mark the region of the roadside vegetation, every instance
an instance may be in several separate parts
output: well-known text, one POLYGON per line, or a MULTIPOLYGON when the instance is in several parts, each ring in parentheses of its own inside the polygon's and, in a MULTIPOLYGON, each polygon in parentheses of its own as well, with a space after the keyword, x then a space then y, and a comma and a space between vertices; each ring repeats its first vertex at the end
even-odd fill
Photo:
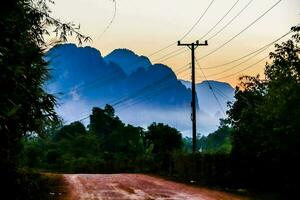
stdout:
POLYGON ((6 6, 0 7, 0 88, 0 194, 11 199, 46 199, 59 198, 59 193, 65 193, 61 176, 49 173, 109 173, 132 172, 157 174, 172 177, 184 181, 192 181, 202 184, 224 188, 245 189, 251 191, 267 192, 281 194, 277 198, 289 199, 299 188, 300 175, 299 171, 300 145, 300 89, 299 26, 292 28, 294 34, 290 40, 276 45, 275 51, 270 54, 271 62, 266 64, 264 77, 241 77, 241 81, 235 92, 235 102, 229 103, 228 119, 222 120, 217 131, 207 136, 198 137, 199 151, 195 154, 190 153, 191 145, 190 138, 183 138, 179 131, 167 125, 155 122, 146 129, 125 124, 115 115, 113 107, 108 105, 104 108, 93 108, 89 125, 85 127, 80 121, 65 125, 58 119, 54 108, 56 104, 55 96, 46 92, 42 86, 50 78, 48 64, 44 59, 45 50, 49 47, 43 38, 51 26, 61 42, 74 34, 80 43, 89 39, 78 32, 74 24, 62 23, 50 17, 47 4, 52 1, 42 0, 19 0, 6 2, 6 6))
POLYGON ((298 123, 300 121, 299 114, 300 81, 299 72, 299 42, 298 27, 294 27, 295 33, 291 40, 276 46, 275 52, 269 54, 273 63, 266 64, 265 77, 262 81, 259 76, 253 77, 241 77, 241 83, 236 89, 235 95, 236 101, 229 104, 228 119, 221 120, 219 129, 207 136, 200 136, 197 140, 199 153, 191 154, 191 138, 183 138, 180 132, 173 128, 160 123, 153 123, 146 129, 125 124, 115 115, 113 106, 108 105, 103 109, 94 107, 90 116, 90 122, 86 127, 79 121, 66 125, 58 121, 47 126, 42 137, 35 135, 28 135, 22 139, 23 149, 20 158, 21 166, 50 172, 71 173, 118 173, 122 172, 149 173, 172 177, 178 180, 188 182, 192 181, 199 184, 243 191, 274 192, 291 193, 295 191, 299 165, 293 161, 299 158, 300 153, 297 147, 300 143, 298 123))

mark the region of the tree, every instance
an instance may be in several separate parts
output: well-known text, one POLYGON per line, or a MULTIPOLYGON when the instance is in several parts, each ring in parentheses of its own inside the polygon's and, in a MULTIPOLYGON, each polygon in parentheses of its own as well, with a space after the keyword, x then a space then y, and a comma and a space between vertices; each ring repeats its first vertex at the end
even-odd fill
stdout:
POLYGON ((86 135, 87 133, 87 132, 84 126, 81 122, 76 121, 68 125, 61 127, 60 130, 55 132, 54 135, 54 141, 58 141, 64 139, 70 139, 74 138, 79 135, 86 135))
POLYGON ((104 113, 110 117, 112 118, 115 117, 115 111, 113 107, 111 105, 107 104, 106 104, 104 109, 104 113))
POLYGON ((296 189, 295 183, 299 178, 299 165, 294 162, 300 158, 300 152, 299 148, 300 142, 300 84, 299 33, 300 27, 292 28, 295 33, 290 40, 281 44, 275 44, 276 50, 270 54, 273 63, 266 63, 265 74, 265 79, 261 79, 259 76, 253 77, 246 76, 241 78, 241 82, 235 93, 236 102, 233 103, 228 113, 234 128, 232 156, 235 162, 237 177, 242 178, 245 185, 251 187, 296 189))
POLYGON ((148 127, 148 131, 145 132, 145 143, 149 145, 153 145, 153 152, 155 163, 157 163, 156 168, 156 170, 168 172, 170 172, 171 162, 171 157, 173 152, 182 148, 182 136, 180 132, 174 128, 168 126, 161 123, 156 124, 155 122, 148 127))
POLYGON ((117 130, 124 127, 124 125, 117 116, 114 115, 114 110, 112 106, 108 105, 106 105, 104 110, 100 108, 94 107, 92 110, 92 114, 90 117, 90 122, 89 129, 91 133, 96 135, 101 139, 105 141, 107 138, 109 134, 110 134, 115 130, 117 130))
POLYGON ((220 125, 218 129, 214 132, 206 136, 202 136, 199 140, 199 149, 201 149, 203 153, 222 153, 229 154, 231 151, 232 146, 231 145, 231 138, 233 130, 233 128, 229 126, 225 120, 221 119, 220 125))
POLYGON ((44 82, 49 78, 47 63, 43 58, 47 45, 44 39, 44 35, 48 33, 48 27, 53 26, 57 35, 61 40, 65 41, 68 35, 75 34, 80 43, 84 40, 90 40, 78 32, 72 24, 62 23, 49 16, 49 10, 47 6, 48 0, 16 0, 14 1, 7 1, 0 9, 0 103, 0 182, 6 184, 0 184, 10 187, 15 178, 17 156, 20 151, 20 143, 21 137, 29 133, 38 133, 42 132, 44 126, 57 118, 54 110, 54 106, 56 102, 54 96, 44 91, 43 86, 44 82))

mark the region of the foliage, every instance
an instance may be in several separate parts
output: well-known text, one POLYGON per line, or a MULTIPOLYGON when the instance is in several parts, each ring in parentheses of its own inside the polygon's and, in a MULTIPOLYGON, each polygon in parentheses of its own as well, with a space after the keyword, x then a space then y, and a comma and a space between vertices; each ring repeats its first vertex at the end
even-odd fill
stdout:
MULTIPOLYGON (((113 172, 137 172, 141 171, 146 172, 153 169, 159 162, 168 165, 172 153, 181 148, 181 134, 175 129, 163 124, 151 124, 146 132, 141 128, 130 125, 126 125, 120 121, 118 117, 114 115, 114 110, 109 104, 104 109, 94 108, 90 120, 90 125, 88 130, 79 122, 75 122, 61 127, 57 129, 53 128, 49 128, 50 132, 43 137, 28 137, 23 140, 24 149, 20 160, 23 166, 32 168, 73 173, 78 172, 82 173, 113 172)), ((167 171, 169 166, 166 166, 167 171)))
POLYGON ((300 85, 299 34, 300 27, 294 27, 295 34, 292 39, 282 43, 281 45, 277 44, 275 52, 269 53, 273 63, 266 63, 265 74, 265 79, 261 79, 259 76, 253 77, 246 76, 241 78, 241 82, 235 93, 236 102, 232 105, 228 114, 234 129, 232 155, 234 160, 236 176, 243 185, 247 187, 263 188, 296 189, 296 180, 299 180, 299 165, 294 162, 300 158, 299 144, 300 146, 300 131, 299 127, 300 121, 300 85))
POLYGON ((161 123, 156 124, 155 122, 148 127, 148 130, 145 134, 145 141, 148 146, 153 145, 154 166, 154 170, 165 172, 172 173, 171 164, 172 166, 171 159, 172 153, 176 151, 177 150, 181 150, 182 144, 182 138, 181 133, 177 130, 161 123))
MULTIPOLYGON (((62 23, 50 17, 47 3, 53 2, 46 0, 17 0, 13 1, 7 1, 0 9, 0 92, 0 185, 5 184, 10 190, 16 182, 17 157, 20 151, 20 141, 23 136, 30 134, 41 134, 49 123, 57 119, 54 108, 56 102, 54 96, 44 91, 43 86, 44 82, 49 79, 47 63, 43 58, 44 52, 47 47, 44 37, 50 27, 54 28, 60 39, 64 41, 74 32, 79 42, 89 39, 78 32, 72 24, 68 24, 62 23)), ((4 189, 3 192, 9 192, 9 190, 4 189)))
POLYGON ((231 151, 232 146, 231 143, 231 135, 233 131, 234 130, 230 127, 226 126, 221 126, 223 127, 219 127, 219 129, 213 133, 212 133, 207 136, 203 136, 199 139, 199 143, 200 151, 206 153, 222 153, 229 154, 231 151))
MULTIPOLYGON (((222 119, 221 118, 219 129, 214 132, 205 136, 197 137, 197 149, 199 149, 199 152, 214 154, 219 154, 217 153, 225 154, 229 154, 231 151, 232 146, 231 141, 231 136, 233 131, 234 131, 232 127, 229 126, 228 122, 222 119)), ((186 137, 183 140, 184 147, 184 151, 190 153, 192 152, 192 138, 186 137)))

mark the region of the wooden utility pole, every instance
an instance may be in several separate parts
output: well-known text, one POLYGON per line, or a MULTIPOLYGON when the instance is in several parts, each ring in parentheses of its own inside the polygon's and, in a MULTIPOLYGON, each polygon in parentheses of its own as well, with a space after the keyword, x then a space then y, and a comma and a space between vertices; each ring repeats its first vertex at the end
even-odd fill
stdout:
POLYGON ((196 120, 196 98, 195 79, 195 49, 199 46, 207 46, 208 44, 206 40, 205 43, 201 44, 200 44, 198 40, 195 43, 183 44, 179 41, 178 42, 178 46, 186 46, 191 49, 192 65, 192 100, 191 104, 192 108, 192 138, 193 148, 192 146, 193 153, 196 153, 196 141, 197 137, 196 120))

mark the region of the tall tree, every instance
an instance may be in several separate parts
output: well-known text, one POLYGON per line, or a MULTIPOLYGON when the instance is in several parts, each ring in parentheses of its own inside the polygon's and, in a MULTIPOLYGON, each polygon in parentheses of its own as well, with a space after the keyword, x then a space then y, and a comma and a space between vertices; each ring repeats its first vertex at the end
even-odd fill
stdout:
POLYGON ((39 133, 41 132, 45 124, 56 119, 56 115, 54 110, 55 100, 54 96, 44 91, 43 84, 49 77, 47 63, 43 58, 47 45, 44 39, 44 35, 48 33, 48 28, 53 26, 58 37, 62 40, 66 40, 67 36, 75 32, 80 43, 84 40, 90 39, 78 33, 73 24, 62 23, 49 16, 49 10, 47 4, 53 1, 43 0, 16 0, 4 2, 0 9, 0 103, 0 186, 5 185, 9 187, 11 182, 15 180, 14 176, 16 169, 16 158, 20 149, 20 140, 22 136, 32 132, 39 133))
POLYGON ((232 154, 236 164, 237 177, 244 179, 247 186, 266 188, 268 186, 271 188, 291 188, 295 187, 296 180, 299 180, 299 165, 295 161, 300 159, 300 125, 300 62, 299 55, 300 51, 299 44, 300 41, 299 34, 300 27, 293 27, 295 33, 290 40, 281 44, 276 44, 276 48, 275 52, 270 53, 271 63, 266 63, 265 74, 265 79, 260 79, 260 76, 252 77, 241 77, 242 81, 235 94, 236 101, 232 106, 228 114, 235 129, 233 136, 233 145, 232 154))

